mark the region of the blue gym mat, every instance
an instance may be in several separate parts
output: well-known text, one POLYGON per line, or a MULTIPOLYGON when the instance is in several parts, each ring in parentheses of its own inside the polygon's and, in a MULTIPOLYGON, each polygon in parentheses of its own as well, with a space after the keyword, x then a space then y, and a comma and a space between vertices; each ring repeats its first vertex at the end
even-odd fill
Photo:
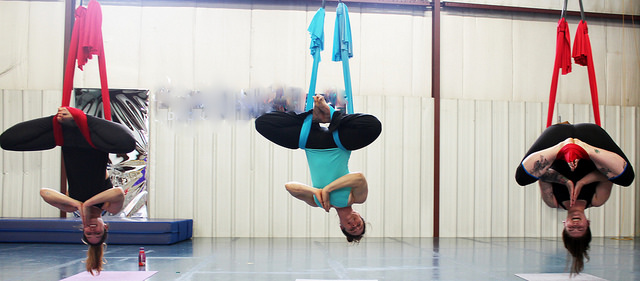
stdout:
MULTIPOLYGON (((139 219, 112 217, 102 217, 109 225, 108 244, 134 244, 138 245, 171 244, 190 239, 192 235, 193 221, 189 219, 139 219)), ((81 220, 77 218, 0 218, 0 242, 56 243, 81 243, 81 220)))

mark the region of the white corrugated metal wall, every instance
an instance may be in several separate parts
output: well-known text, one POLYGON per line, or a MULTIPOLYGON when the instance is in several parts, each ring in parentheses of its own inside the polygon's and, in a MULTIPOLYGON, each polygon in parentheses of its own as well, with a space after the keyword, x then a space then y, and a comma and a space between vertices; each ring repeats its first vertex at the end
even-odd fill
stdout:
MULTIPOLYGON (((543 206, 536 186, 517 187, 512 175, 523 154, 543 129, 555 41, 555 19, 546 16, 524 17, 501 13, 444 12, 443 17, 440 236, 477 237, 558 236, 562 213, 543 206)), ((311 62, 306 27, 317 8, 294 5, 256 4, 223 4, 201 3, 196 7, 126 6, 103 4, 105 48, 111 88, 151 88, 152 94, 161 87, 170 87, 175 95, 218 87, 235 90, 265 87, 275 83, 306 89, 311 62)), ((152 95, 150 139, 150 213, 153 217, 194 219, 194 236, 287 237, 340 236, 335 213, 327 214, 290 197, 282 185, 289 180, 309 181, 304 153, 276 147, 254 131, 252 122, 239 120, 181 122, 172 118, 177 108, 159 108, 152 95)), ((415 8, 353 4, 349 8, 355 39, 355 55, 351 61, 356 110, 376 114, 383 123, 383 133, 373 145, 352 154, 351 169, 365 172, 371 187, 367 203, 358 207, 370 223, 368 236, 407 237, 430 237, 433 231, 433 101, 430 97, 430 12, 415 8)), ((63 6, 60 2, 0 1, 0 35, 13 39, 1 42, 0 65, 12 69, 0 76, 2 129, 24 120, 53 113, 60 99, 62 69, 50 65, 61 65, 63 6)), ((640 75, 637 50, 639 28, 594 20, 589 24, 598 75, 603 125, 638 168, 638 115, 640 75)), ((41 201, 36 191, 43 186, 57 186, 59 171, 59 149, 44 153, 1 152, 1 217, 57 216, 57 211, 41 201)), ((605 207, 589 210, 595 236, 630 236, 640 230, 635 186, 615 190, 605 207)), ((560 78, 558 113, 563 120, 585 122, 591 118, 586 71, 574 65, 574 73, 560 78)), ((341 66, 328 60, 331 44, 327 41, 319 76, 319 87, 341 87, 341 66)), ((76 75, 76 87, 95 87, 99 82, 96 63, 91 60, 85 71, 76 75)), ((332 38, 334 10, 327 8, 326 38, 332 38)))

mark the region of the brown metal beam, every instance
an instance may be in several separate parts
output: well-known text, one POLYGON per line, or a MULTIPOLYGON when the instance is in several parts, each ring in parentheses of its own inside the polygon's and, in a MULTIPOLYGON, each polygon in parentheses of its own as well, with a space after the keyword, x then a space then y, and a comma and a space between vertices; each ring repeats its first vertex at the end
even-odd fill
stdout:
POLYGON ((439 219, 440 175, 440 7, 439 3, 432 6, 432 75, 431 79, 432 87, 432 97, 434 100, 434 178, 434 188, 433 201, 434 205, 433 230, 433 237, 439 237, 439 219))

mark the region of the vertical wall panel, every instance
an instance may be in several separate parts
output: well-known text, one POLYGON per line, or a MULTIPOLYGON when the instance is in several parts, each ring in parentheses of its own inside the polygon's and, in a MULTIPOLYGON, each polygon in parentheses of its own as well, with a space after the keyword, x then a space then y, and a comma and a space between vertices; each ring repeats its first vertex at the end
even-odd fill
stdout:
MULTIPOLYGON (((289 86, 302 87, 309 84, 303 83, 310 68, 305 68, 305 60, 310 59, 307 41, 309 37, 306 31, 307 26, 305 22, 307 14, 283 7, 277 8, 279 4, 272 4, 255 3, 248 20, 251 24, 249 32, 251 33, 249 54, 241 54, 240 56, 249 55, 251 86, 256 87, 262 87, 286 81, 293 81, 289 86)), ((320 69, 324 71, 331 62, 328 58, 328 52, 324 51, 320 69)), ((232 60, 230 66, 236 65, 232 60)), ((242 23, 241 28, 247 27, 242 23)), ((325 38, 330 38, 326 33, 325 38)), ((245 72, 239 75, 246 75, 245 72)), ((327 17, 326 22, 330 22, 327 17)))
MULTIPOLYGON (((1 206, 2 216, 11 217, 18 217, 22 216, 22 212, 21 203, 23 199, 22 190, 24 186, 23 177, 24 157, 23 152, 3 151, 3 173, 2 208, 1 206)), ((5 90, 3 97, 3 105, 5 109, 2 117, 3 127, 8 128, 18 123, 23 121, 22 116, 25 108, 23 104, 22 91, 14 90, 5 90)))
MULTIPOLYGON (((51 85, 62 87, 63 68, 58 66, 63 66, 64 33, 65 1, 49 1, 36 4, 30 3, 28 19, 29 17, 30 21, 24 28, 28 28, 28 46, 21 46, 10 40, 6 40, 16 47, 24 47, 28 54, 19 64, 25 66, 26 74, 23 78, 27 81, 28 89, 34 89, 38 91, 42 89, 50 89, 51 85), (47 48, 46 52, 42 52, 42 48, 47 48)), ((22 28, 14 23, 9 25, 12 28, 22 28)))
MULTIPOLYGON (((197 8, 196 13, 194 35, 194 54, 195 58, 194 73, 195 77, 194 81, 196 89, 205 90, 222 87, 248 87, 252 76, 246 74, 251 72, 251 54, 252 45, 251 26, 252 21, 251 14, 251 9, 237 8, 227 8, 222 5, 222 7, 211 9, 197 8)), ((238 3, 238 5, 251 5, 238 3)), ((203 1, 197 4, 202 5, 203 1)))
MULTIPOLYGON (((59 190, 61 171, 62 154, 60 146, 55 148, 42 152, 42 169, 41 173, 42 179, 42 187, 48 187, 57 190, 59 190)), ((60 106, 62 98, 61 90, 54 90, 50 91, 43 91, 42 100, 42 107, 40 112, 40 116, 51 116, 57 112, 57 107, 60 106)), ((28 216, 59 217, 59 210, 56 208, 51 206, 43 200, 40 200, 41 210, 40 214, 31 214, 28 216)))
MULTIPOLYGON (((538 186, 536 183, 523 188, 525 198, 524 205, 524 221, 526 222, 524 225, 524 237, 537 237, 541 234, 542 224, 548 225, 549 221, 542 220, 541 216, 543 207, 547 208, 546 204, 542 202, 538 186)), ((540 130, 543 118, 541 108, 539 103, 525 103, 525 109, 524 123, 526 128, 524 137, 525 143, 525 147, 529 144, 533 144, 541 132, 540 130)), ((525 153, 529 148, 525 148, 525 153)), ((520 157, 524 156, 523 152, 520 157)))
MULTIPOLYGON (((620 213, 622 200, 620 190, 620 186, 613 186, 610 197, 604 205, 600 207, 604 210, 603 224, 604 230, 603 236, 618 236, 621 230, 620 220, 609 220, 608 217, 615 217, 620 218, 620 213)), ((620 144, 620 111, 619 107, 605 106, 604 110, 602 113, 604 117, 602 125, 616 143, 620 144)))
MULTIPOLYGON (((592 108, 592 106, 587 104, 574 104, 576 105, 572 105, 573 109, 573 122, 571 123, 595 123, 594 114, 592 108)), ((604 123, 606 119, 605 116, 601 116, 601 121, 604 127, 604 123)), ((604 112, 601 107, 601 115, 604 115, 605 112, 604 112)))
POLYGON ((254 160, 252 168, 255 172, 255 177, 252 183, 254 187, 253 192, 251 196, 252 200, 248 200, 246 204, 251 204, 253 209, 252 237, 268 237, 270 234, 270 227, 272 223, 270 217, 270 207, 273 203, 271 194, 279 190, 282 191, 283 187, 278 189, 281 185, 273 185, 272 181, 273 170, 280 170, 281 166, 272 165, 272 158, 275 148, 267 139, 256 133, 253 144, 253 158, 254 160))
POLYGON ((441 52, 440 66, 441 80, 441 97, 449 99, 462 98, 463 94, 463 89, 464 83, 460 83, 463 79, 464 75, 461 70, 466 63, 463 56, 464 44, 467 39, 465 36, 461 36, 466 26, 461 23, 464 17, 455 15, 448 15, 441 17, 441 42, 455 42, 455 44, 450 44, 444 43, 446 47, 446 51, 441 52))
POLYGON ((491 202, 491 232, 489 236, 494 237, 508 237, 509 215, 508 209, 509 203, 509 194, 512 188, 522 188, 510 184, 513 180, 513 173, 515 173, 515 169, 511 169, 508 145, 510 129, 509 124, 509 105, 507 102, 493 101, 491 104, 491 129, 490 133, 491 139, 491 202))
POLYGON ((251 221, 252 207, 248 203, 253 190, 252 180, 253 176, 253 171, 250 167, 253 160, 251 157, 251 142, 254 140, 252 136, 256 129, 247 121, 240 121, 236 123, 234 142, 230 148, 233 148, 234 170, 233 168, 234 182, 232 186, 232 190, 234 195, 233 208, 234 209, 233 222, 234 227, 232 236, 237 237, 249 237, 251 229, 251 221))
MULTIPOLYGON (((474 158, 473 164, 475 168, 473 180, 474 191, 473 226, 474 231, 473 235, 476 237, 491 237, 492 213, 492 191, 493 187, 492 182, 492 156, 493 152, 492 147, 492 133, 493 128, 492 119, 492 103, 489 101, 476 101, 472 110, 475 115, 474 130, 475 141, 474 158)), ((467 170, 463 165, 462 170, 467 170)), ((468 158, 467 163, 471 164, 468 158)))
POLYGON ((177 167, 174 164, 176 159, 174 155, 175 147, 175 135, 172 126, 173 124, 173 113, 166 109, 158 109, 156 115, 158 120, 167 120, 160 122, 155 122, 152 132, 154 132, 155 148, 149 158, 149 162, 156 165, 151 166, 151 171, 150 178, 154 180, 150 184, 151 203, 150 206, 150 216, 154 218, 175 218, 175 209, 180 207, 176 202, 174 193, 178 187, 175 186, 175 177, 177 173, 170 173, 162 171, 175 171, 177 167))
POLYGON ((0 77, 0 89, 25 89, 28 83, 29 73, 28 63, 29 31, 30 22, 29 11, 32 3, 24 1, 0 1, 0 34, 2 34, 0 44, 0 64, 4 73, 0 77))
MULTIPOLYGON (((157 141, 159 118, 164 117, 166 118, 166 110, 162 111, 157 108, 158 103, 150 99, 149 108, 149 122, 148 143, 147 168, 147 183, 148 187, 147 204, 147 211, 150 218, 157 217, 157 213, 155 212, 156 196, 156 182, 157 177, 155 175, 158 168, 155 159, 155 155, 157 152, 157 141), (165 115, 161 115, 162 112, 165 115)), ((194 225, 194 231, 197 229, 194 225)))
MULTIPOLYGON (((633 236, 637 234, 634 230, 633 224, 629 222, 634 222, 638 214, 633 210, 637 210, 637 207, 634 208, 635 200, 637 193, 637 176, 635 181, 628 187, 616 186, 619 190, 621 198, 620 207, 620 222, 621 228, 620 232, 615 234, 618 236, 633 236)), ((621 129, 620 136, 617 143, 625 154, 631 163, 637 163, 635 155, 636 151, 634 144, 636 144, 637 140, 634 136, 634 129, 638 120, 630 117, 635 116, 635 109, 630 107, 622 107, 621 112, 620 125, 621 129)), ((637 167, 633 167, 636 169, 637 172, 637 167)))
MULTIPOLYGON (((621 201, 620 194, 620 186, 616 186, 611 189, 611 195, 605 204, 599 208, 604 210, 604 217, 602 217, 604 230, 603 236, 613 236, 620 232, 620 221, 616 220, 608 220, 607 217, 620 217, 620 205, 621 201)), ((605 106, 604 111, 600 111, 603 116, 602 126, 616 143, 620 143, 620 117, 618 108, 614 108, 609 106, 605 106)))
MULTIPOLYGON (((550 124, 554 124, 562 122, 567 121, 573 124, 577 122, 574 117, 574 106, 570 104, 556 104, 556 109, 554 113, 554 118, 550 124)), ((545 126, 546 124, 546 117, 545 119, 545 126)), ((584 120, 581 122, 585 122, 584 120)))
POLYGON ((405 187, 403 180, 403 154, 397 152, 398 148, 402 147, 404 139, 403 132, 403 122, 407 122, 400 113, 404 111, 402 97, 389 96, 385 98, 383 123, 385 127, 385 132, 381 139, 384 143, 384 158, 385 162, 384 177, 384 202, 384 207, 385 211, 383 215, 384 222, 383 227, 383 235, 390 237, 398 237, 402 236, 403 222, 403 216, 405 211, 402 207, 403 191, 405 187))
POLYGON ((416 215, 420 210, 421 206, 420 201, 422 191, 421 188, 421 166, 421 159, 417 156, 421 155, 422 144, 420 139, 422 125, 420 121, 422 120, 421 115, 422 105, 421 107, 420 97, 404 97, 402 112, 403 116, 402 148, 403 154, 402 161, 402 198, 401 209, 403 210, 402 219, 402 237, 420 237, 420 216, 416 215))
POLYGON ((232 236, 233 217, 233 194, 234 182, 233 173, 234 161, 232 153, 233 149, 233 137, 234 129, 227 121, 223 121, 215 136, 214 154, 215 160, 215 165, 216 169, 213 184, 215 191, 214 199, 215 209, 215 218, 214 236, 227 237, 232 236))
MULTIPOLYGON (((455 172, 444 171, 448 173, 455 174, 457 178, 457 186, 445 187, 446 188, 457 189, 456 196, 457 207, 455 220, 456 222, 456 235, 464 237, 474 237, 475 199, 475 178, 471 170, 467 170, 466 166, 475 163, 475 145, 476 141, 475 130, 475 101, 471 100, 461 100, 458 102, 457 133, 457 140, 450 140, 457 145, 457 167, 455 172)), ((446 157, 449 155, 445 154, 442 156, 446 157)))
MULTIPOLYGON (((194 82, 194 63, 196 59, 193 54, 194 48, 194 29, 195 7, 166 7, 144 6, 141 12, 140 35, 139 42, 133 42, 140 46, 138 52, 139 77, 142 87, 159 87, 160 82, 163 86, 172 87, 175 93, 185 94, 183 92, 193 89, 194 82)), ((85 74, 85 77, 76 76, 74 85, 78 86, 82 82, 89 85, 96 85, 98 77, 85 74)), ((109 16, 103 14, 103 18, 109 16)), ((107 58, 111 54, 106 54, 107 58)))
POLYGON ((195 179, 194 158, 194 147, 195 143, 194 138, 194 132, 185 132, 178 134, 175 138, 175 143, 174 152, 176 156, 175 159, 175 168, 183 172, 175 174, 175 180, 173 183, 173 194, 176 201, 177 207, 174 214, 175 217, 194 217, 194 183, 195 179))
MULTIPOLYGON (((359 79, 355 79, 354 87, 361 85, 362 93, 372 93, 397 96, 404 95, 412 95, 412 83, 407 83, 414 72, 411 66, 416 65, 426 65, 425 60, 415 64, 413 56, 388 55, 391 54, 411 54, 414 47, 412 43, 414 39, 412 17, 403 12, 394 14, 369 13, 362 15, 362 25, 367 28, 360 28, 362 36, 361 41, 354 41, 360 38, 355 37, 353 42, 361 42, 356 45, 362 57, 354 56, 353 77, 358 77, 360 74, 372 78, 361 84, 359 79), (371 66, 379 63, 388 66, 380 68, 371 66), (362 67, 358 67, 361 63, 362 67)), ((349 7, 349 14, 352 25, 352 30, 356 30, 359 20, 352 18, 352 15, 357 16, 349 7)), ((428 52, 423 48, 419 48, 420 52, 428 52)))
MULTIPOLYGON (((51 184, 56 182, 42 177, 42 160, 43 152, 30 152, 26 153, 20 153, 23 157, 24 161, 23 174, 23 186, 17 187, 22 193, 21 216, 33 216, 40 213, 41 199, 39 192, 40 188, 44 187, 43 183, 51 184)), ((26 90, 22 92, 23 104, 25 106, 21 120, 29 120, 41 117, 42 105, 42 91, 36 90, 26 90)))
MULTIPOLYGON (((508 139, 509 162, 511 174, 516 170, 517 164, 521 161, 527 146, 524 141, 525 131, 525 109, 524 103, 509 103, 509 119, 508 126, 509 130, 508 139)), ((519 237, 524 236, 524 225, 531 222, 525 222, 525 211, 524 206, 526 206, 525 200, 537 200, 532 198, 525 198, 526 191, 513 181, 509 181, 508 204, 508 237, 519 237)))
POLYGON ((384 185, 386 176, 385 169, 390 164, 385 161, 384 147, 385 142, 384 139, 388 133, 387 130, 393 125, 386 122, 384 117, 384 97, 378 96, 366 96, 366 106, 363 111, 376 116, 382 124, 382 130, 381 134, 376 141, 368 146, 361 152, 357 151, 352 153, 363 153, 366 160, 366 167, 365 176, 367 180, 369 190, 366 202, 360 207, 364 213, 364 217, 367 222, 367 236, 376 237, 384 236, 384 213, 389 209, 393 209, 393 206, 386 206, 384 193, 385 189, 396 190, 400 187, 398 183, 391 186, 384 185))
POLYGON ((194 193, 193 220, 198 222, 194 227, 193 232, 195 237, 204 237, 213 236, 214 220, 214 191, 212 183, 214 182, 214 168, 213 133, 209 126, 202 124, 198 124, 194 146, 195 150, 198 155, 207 155, 210 157, 194 157, 194 178, 195 176, 194 189, 194 193))
POLYGON ((476 17, 468 17, 463 20, 464 27, 463 31, 459 36, 465 38, 462 42, 463 67, 459 71, 463 74, 463 79, 459 83, 463 84, 463 97, 467 99, 477 97, 481 99, 493 99, 497 100, 510 99, 513 94, 513 50, 514 44, 512 18, 476 17), (478 50, 482 50, 482 55, 478 55, 478 50))
MULTIPOLYGON (((142 33, 143 7, 127 6, 118 6, 101 4, 103 16, 102 28, 104 43, 105 56, 107 59, 108 78, 110 88, 139 88, 137 87, 149 88, 149 85, 140 86, 140 55, 144 52, 149 52, 149 49, 143 49, 141 38, 146 37, 142 33), (121 31, 126 29, 126 33, 121 31)), ((86 69, 91 71, 93 76, 98 77, 97 67, 95 65, 86 69)), ((174 44, 168 36, 164 41, 167 44, 174 44)))
POLYGON ((457 110, 458 102, 455 100, 441 100, 440 149, 440 211, 440 237, 456 237, 457 215, 457 194, 458 180, 457 175, 459 171, 457 146, 458 132, 457 128, 458 120, 458 108, 457 110))

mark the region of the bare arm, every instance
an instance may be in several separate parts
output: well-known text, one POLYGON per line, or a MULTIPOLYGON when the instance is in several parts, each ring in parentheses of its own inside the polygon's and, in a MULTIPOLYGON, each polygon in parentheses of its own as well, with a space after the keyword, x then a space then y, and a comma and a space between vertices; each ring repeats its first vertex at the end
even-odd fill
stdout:
POLYGON ((595 193, 592 200, 592 206, 598 207, 604 204, 608 199, 610 195, 612 189, 613 183, 608 180, 605 175, 597 171, 593 171, 581 179, 576 183, 575 192, 575 197, 577 197, 582 187, 587 184, 598 182, 595 193))
MULTIPOLYGON (((550 192, 555 202, 555 206, 557 207, 563 202, 557 202, 557 199, 553 196, 552 187, 551 183, 557 183, 562 184, 566 186, 570 195, 570 206, 573 206, 576 197, 573 196, 575 188, 574 183, 563 175, 559 173, 553 169, 549 168, 544 175, 541 176, 539 182, 543 198, 549 207, 553 207, 551 203, 545 200, 545 192, 550 192)), ((549 196, 548 193, 546 196, 549 196)))
POLYGON ((354 172, 343 176, 335 180, 328 185, 324 187, 323 192, 323 198, 325 193, 329 193, 332 191, 347 187, 351 187, 351 194, 349 200, 349 204, 358 203, 363 203, 366 201, 368 194, 368 184, 365 177, 362 173, 358 172, 354 172))
POLYGON ((540 188, 542 200, 550 207, 553 208, 558 208, 559 206, 555 197, 553 193, 553 189, 551 183, 543 181, 538 181, 539 186, 540 188))
POLYGON ((65 212, 73 212, 82 208, 82 202, 81 202, 70 197, 55 190, 48 188, 43 188, 40 190, 40 194, 44 201, 57 208, 65 212))
POLYGON ((540 176, 540 180, 543 181, 553 183, 557 183, 566 185, 566 184, 571 181, 563 175, 554 170, 555 169, 548 168, 544 174, 540 176))
POLYGON ((526 157, 522 162, 523 168, 531 175, 535 177, 540 178, 544 175, 551 166, 555 160, 558 153, 563 146, 569 143, 573 143, 573 139, 569 138, 566 140, 546 149, 535 152, 526 157))
POLYGON ((119 212, 122 208, 124 200, 124 193, 121 187, 114 187, 97 194, 90 198, 84 202, 84 206, 93 206, 100 203, 104 203, 102 209, 114 214, 119 212))
POLYGON ((599 171, 606 176, 607 180, 616 177, 625 171, 627 163, 621 156, 613 152, 589 145, 589 144, 578 139, 575 139, 575 144, 580 145, 588 153, 589 157, 593 162, 599 171))
POLYGON ((312 187, 298 182, 290 182, 285 184, 285 187, 290 194, 294 197, 305 202, 309 205, 313 207, 318 207, 313 197, 315 193, 318 198, 322 198, 318 194, 321 194, 321 190, 312 187))

